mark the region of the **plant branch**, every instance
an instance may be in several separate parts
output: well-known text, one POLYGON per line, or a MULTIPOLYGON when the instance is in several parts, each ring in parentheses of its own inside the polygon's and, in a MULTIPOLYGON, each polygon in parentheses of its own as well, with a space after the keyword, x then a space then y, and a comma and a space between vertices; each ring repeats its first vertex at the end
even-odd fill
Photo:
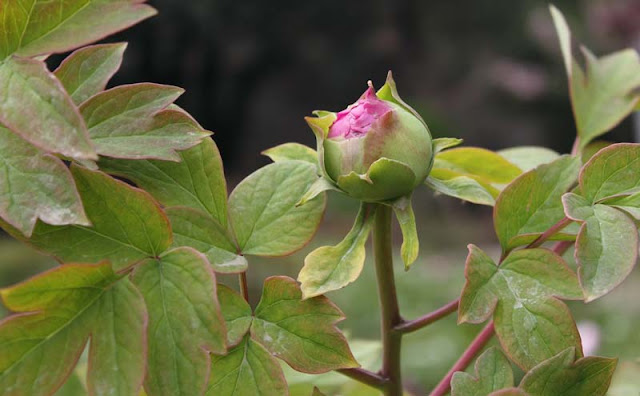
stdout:
POLYGON ((565 216, 564 218, 559 221, 548 229, 531 243, 525 247, 525 249, 536 248, 540 246, 549 238, 553 235, 560 231, 567 226, 573 221, 565 216))
POLYGON ((560 256, 561 256, 575 243, 572 241, 560 241, 553 246, 552 251, 560 256))
POLYGON ((239 281, 241 293, 243 297, 248 304, 249 301, 249 291, 248 286, 247 275, 246 271, 239 273, 239 281))
POLYGON ((494 333, 494 324, 491 320, 481 331, 472 342, 459 359, 452 367, 442 380, 438 384, 430 394, 430 396, 443 396, 450 390, 450 383, 454 373, 458 371, 464 371, 478 354, 481 352, 484 347, 491 339, 494 333))
POLYGON ((397 297, 393 267, 391 228, 391 207, 379 204, 376 210, 373 237, 374 254, 381 313, 381 327, 383 350, 383 362, 380 375, 388 381, 384 390, 386 396, 400 396, 403 394, 400 364, 401 340, 402 334, 393 329, 403 321, 400 315, 397 297))
POLYGON ((384 390, 389 380, 376 373, 374 373, 362 368, 351 368, 349 369, 340 369, 336 371, 350 378, 380 390, 384 390))
POLYGON ((404 334, 413 332, 425 327, 432 323, 441 319, 456 311, 459 304, 459 299, 456 299, 439 308, 432 312, 410 321, 405 321, 395 327, 395 330, 404 334))

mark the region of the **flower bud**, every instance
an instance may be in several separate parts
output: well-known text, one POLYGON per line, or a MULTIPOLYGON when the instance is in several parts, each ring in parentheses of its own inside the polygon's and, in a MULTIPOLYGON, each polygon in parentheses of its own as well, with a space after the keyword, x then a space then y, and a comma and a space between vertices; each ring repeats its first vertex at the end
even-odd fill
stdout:
POLYGON ((327 177, 343 191, 360 200, 372 202, 389 200, 409 194, 427 178, 432 165, 432 141, 430 133, 422 118, 398 96, 390 73, 386 83, 376 94, 371 84, 358 101, 338 113, 324 112, 316 112, 317 118, 306 118, 318 138, 318 147, 319 161, 327 177))

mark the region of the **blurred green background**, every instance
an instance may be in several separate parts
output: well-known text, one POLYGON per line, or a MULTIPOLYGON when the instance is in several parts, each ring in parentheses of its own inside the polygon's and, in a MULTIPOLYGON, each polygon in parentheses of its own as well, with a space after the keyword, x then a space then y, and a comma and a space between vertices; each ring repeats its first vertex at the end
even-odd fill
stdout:
MULTIPOLYGON (((215 131, 231 186, 268 161, 258 152, 289 140, 313 145, 313 136, 302 119, 314 109, 340 110, 359 97, 370 78, 380 87, 389 69, 393 70, 401 95, 423 115, 435 136, 463 137, 466 144, 496 149, 525 144, 543 145, 564 153, 570 150, 575 130, 568 99, 566 79, 546 2, 534 1, 481 0, 468 2, 405 0, 347 1, 286 1, 234 0, 198 1, 152 0, 160 15, 105 41, 130 41, 122 68, 112 85, 146 81, 182 86, 188 91, 177 102, 194 115, 205 128, 215 131)), ((422 254, 409 273, 404 272, 398 259, 396 276, 402 312, 406 319, 421 315, 458 297, 464 281, 463 268, 469 242, 497 256, 498 247, 492 225, 491 208, 468 205, 447 197, 436 197, 425 187, 414 196, 422 254)), ((640 368, 635 362, 640 356, 640 282, 637 270, 621 287, 593 304, 569 303, 596 354, 619 357, 623 363, 610 393, 616 396, 640 394, 640 368)), ((640 48, 640 3, 636 0, 566 0, 554 2, 566 14, 576 39, 600 55, 628 46, 640 48)), ((403 352, 407 386, 416 394, 423 394, 434 386, 479 330, 479 326, 457 326, 454 315, 404 339, 403 352)), ((340 326, 356 341, 358 358, 373 369, 378 363, 378 302, 370 254, 362 275, 353 285, 329 295, 348 316, 340 326)), ((267 260, 251 259, 249 275, 252 302, 257 302, 265 276, 285 274, 296 278, 306 254, 318 246, 337 243, 349 229, 358 207, 354 201, 332 194, 325 219, 315 239, 303 250, 289 257, 267 260)), ((55 265, 53 261, 0 234, 0 287, 12 284, 55 265)), ((326 393, 371 394, 371 390, 348 384, 342 389, 343 376, 314 379, 326 393)), ((628 119, 607 136, 608 140, 633 141, 633 121, 628 119)), ((309 395, 308 377, 295 376, 294 394, 309 395)), ((222 281, 237 287, 234 277, 220 277, 222 281)), ((49 60, 54 67, 63 57, 57 55, 49 60)), ((402 242, 396 229, 396 245, 402 242)), ((0 317, 7 314, 0 305, 0 317)))

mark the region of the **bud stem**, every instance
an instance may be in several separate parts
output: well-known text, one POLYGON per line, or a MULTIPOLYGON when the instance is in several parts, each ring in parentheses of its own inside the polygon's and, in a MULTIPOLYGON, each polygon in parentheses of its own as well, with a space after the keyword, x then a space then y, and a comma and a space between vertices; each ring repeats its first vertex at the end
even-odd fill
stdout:
POLYGON ((388 380, 384 390, 385 396, 401 396, 403 392, 400 363, 401 345, 402 334, 394 329, 403 322, 400 315, 397 297, 393 267, 391 228, 391 207, 379 204, 376 211, 373 238, 376 271, 381 313, 381 328, 383 347, 383 363, 380 375, 388 380))

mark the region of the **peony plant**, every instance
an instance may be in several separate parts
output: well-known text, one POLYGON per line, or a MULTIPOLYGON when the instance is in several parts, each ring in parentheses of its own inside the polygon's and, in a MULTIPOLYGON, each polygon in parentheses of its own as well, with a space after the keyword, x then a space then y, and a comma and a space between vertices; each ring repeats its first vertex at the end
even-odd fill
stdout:
POLYGON ((90 44, 155 14, 143 0, 54 0, 25 2, 6 0, 0 8, 0 226, 10 235, 60 262, 60 266, 0 291, 1 302, 13 313, 0 322, 0 394, 9 396, 58 395, 242 396, 295 394, 296 377, 317 385, 306 394, 344 394, 325 374, 333 371, 362 385, 360 394, 409 395, 401 365, 402 338, 456 312, 458 323, 486 324, 429 395, 494 396, 606 395, 617 363, 615 358, 584 356, 580 334, 564 300, 595 301, 622 283, 637 263, 640 210, 640 144, 595 142, 640 106, 640 62, 637 52, 627 49, 599 58, 584 49, 586 68, 572 55, 570 31, 560 11, 550 8, 560 41, 578 133, 571 153, 562 155, 541 147, 519 147, 496 152, 475 147, 458 147, 463 141, 453 138, 433 139, 423 118, 400 98, 391 74, 377 93, 371 84, 357 101, 340 112, 317 111, 306 119, 317 139, 316 149, 289 142, 263 152, 274 162, 248 175, 229 195, 220 154, 209 132, 174 102, 183 91, 173 86, 144 83, 105 88, 121 63, 126 43, 90 44), (466 282, 458 299, 414 319, 404 318, 399 310, 393 262, 392 220, 398 220, 403 239, 400 253, 407 271, 419 256, 419 239, 411 202, 412 191, 424 184, 440 194, 475 204, 494 206, 494 227, 502 253, 496 258, 470 243, 465 268, 466 282), (364 341, 348 339, 337 326, 345 315, 325 294, 344 287, 358 278, 365 264, 366 244, 371 232, 381 318, 382 368, 374 372, 356 350, 364 341), (361 202, 353 226, 338 245, 317 247, 305 258, 297 280, 280 275, 266 278, 258 305, 249 305, 248 276, 254 257, 280 257, 296 252, 312 240, 325 210, 328 192, 336 192, 361 202), (50 54, 72 51, 53 72, 43 60, 50 54), (218 283, 221 275, 238 276, 237 289, 218 283), (574 254, 577 270, 566 264, 567 254, 574 254), (517 385, 513 365, 525 373, 517 385), (495 336, 500 345, 484 349, 495 336), (475 360, 475 373, 465 372, 475 360))

